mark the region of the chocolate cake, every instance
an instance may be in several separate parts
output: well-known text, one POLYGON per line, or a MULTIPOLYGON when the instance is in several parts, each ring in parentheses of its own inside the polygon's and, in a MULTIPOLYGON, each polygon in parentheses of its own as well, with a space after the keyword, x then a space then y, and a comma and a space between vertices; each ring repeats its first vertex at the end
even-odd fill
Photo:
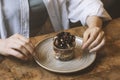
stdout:
POLYGON ((54 40, 53 43, 53 48, 55 52, 55 58, 61 60, 65 61, 70 60, 74 57, 74 53, 75 43, 75 36, 71 34, 68 32, 61 32, 59 33, 55 36, 53 40, 54 40))

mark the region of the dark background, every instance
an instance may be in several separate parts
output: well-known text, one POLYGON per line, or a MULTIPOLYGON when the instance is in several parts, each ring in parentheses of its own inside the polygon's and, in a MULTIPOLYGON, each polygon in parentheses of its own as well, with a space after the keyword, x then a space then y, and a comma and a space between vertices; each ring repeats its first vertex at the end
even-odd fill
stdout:
POLYGON ((104 7, 113 19, 116 18, 120 17, 120 0, 100 0, 103 2, 104 6, 104 7))

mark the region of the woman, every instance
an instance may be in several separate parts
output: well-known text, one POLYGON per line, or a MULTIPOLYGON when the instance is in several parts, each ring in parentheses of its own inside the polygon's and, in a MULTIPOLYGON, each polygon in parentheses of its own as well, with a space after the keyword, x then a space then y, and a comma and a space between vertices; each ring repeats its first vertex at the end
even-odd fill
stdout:
POLYGON ((36 32, 46 33, 47 31, 46 32, 45 22, 50 20, 51 24, 49 27, 50 31, 58 31, 66 29, 70 28, 69 27, 69 21, 73 23, 80 21, 83 24, 81 25, 86 25, 89 27, 88 28, 85 32, 83 38, 83 44, 82 48, 84 49, 88 49, 91 52, 97 51, 98 50, 104 45, 105 41, 104 33, 102 29, 102 22, 106 20, 110 20, 111 19, 109 15, 106 12, 103 7, 103 5, 100 0, 11 0, 0 0, 0 46, 0 54, 6 56, 12 55, 20 59, 26 60, 28 59, 30 55, 34 55, 34 47, 30 41, 28 37, 37 35, 36 32), (51 26, 52 24, 52 28, 51 26))

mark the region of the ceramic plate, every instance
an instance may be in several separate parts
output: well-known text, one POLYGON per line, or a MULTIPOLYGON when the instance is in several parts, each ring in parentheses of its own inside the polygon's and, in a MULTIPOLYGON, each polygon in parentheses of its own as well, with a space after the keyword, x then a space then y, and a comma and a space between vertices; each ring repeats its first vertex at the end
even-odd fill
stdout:
POLYGON ((75 54, 75 58, 71 60, 67 61, 62 61, 55 59, 54 54, 55 53, 53 49, 53 38, 48 38, 44 40, 41 42, 40 42, 36 45, 36 49, 35 49, 36 51, 35 60, 39 65, 45 69, 46 69, 53 72, 64 73, 69 73, 79 71, 87 67, 92 64, 92 63, 95 59, 96 57, 96 53, 89 53, 88 51, 84 51, 84 52, 81 50, 82 38, 76 36, 76 40, 74 41, 76 41, 75 54))

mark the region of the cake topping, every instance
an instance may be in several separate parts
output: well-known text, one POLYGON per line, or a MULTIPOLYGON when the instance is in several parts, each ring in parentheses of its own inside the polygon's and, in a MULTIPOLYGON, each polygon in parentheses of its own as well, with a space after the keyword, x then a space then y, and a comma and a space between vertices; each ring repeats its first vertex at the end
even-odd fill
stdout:
POLYGON ((74 47, 75 43, 75 36, 70 34, 69 32, 61 32, 59 33, 58 33, 54 39, 54 45, 58 48, 62 49, 66 49, 69 48, 74 47))

